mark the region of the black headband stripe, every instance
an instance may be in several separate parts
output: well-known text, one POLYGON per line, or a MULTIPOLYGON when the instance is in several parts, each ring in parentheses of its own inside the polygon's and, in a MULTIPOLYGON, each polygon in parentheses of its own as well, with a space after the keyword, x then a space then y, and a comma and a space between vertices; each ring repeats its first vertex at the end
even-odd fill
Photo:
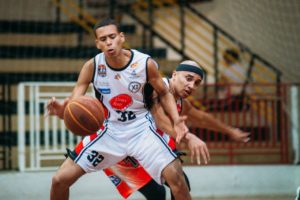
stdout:
POLYGON ((201 68, 193 66, 194 65, 183 64, 179 64, 176 69, 176 71, 187 71, 192 72, 197 74, 202 78, 200 79, 204 79, 204 72, 201 68))

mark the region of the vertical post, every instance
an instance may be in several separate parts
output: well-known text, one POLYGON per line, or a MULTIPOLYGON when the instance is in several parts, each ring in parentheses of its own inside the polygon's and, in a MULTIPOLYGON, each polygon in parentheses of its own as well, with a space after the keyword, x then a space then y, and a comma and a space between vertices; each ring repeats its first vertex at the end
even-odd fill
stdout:
POLYGON ((154 22, 153 15, 153 4, 152 0, 148 0, 148 14, 149 24, 150 30, 149 34, 150 34, 148 38, 149 50, 152 50, 154 45, 153 44, 153 34, 154 36, 153 31, 154 22))
MULTIPOLYGON (((78 34, 78 39, 77 37, 78 42, 78 46, 81 47, 82 47, 83 39, 83 32, 85 31, 81 30, 80 31, 78 34)), ((79 4, 78 2, 80 9, 81 10, 83 10, 83 0, 79 0, 79 4)), ((83 20, 83 17, 79 12, 78 17, 80 20, 83 20)))
POLYGON ((33 85, 31 84, 29 84, 29 121, 29 130, 30 128, 29 135, 29 147, 30 169, 34 169, 35 167, 35 153, 34 155, 35 149, 35 140, 34 136, 35 132, 34 121, 35 123, 34 114, 34 105, 35 101, 34 98, 34 94, 33 85))
MULTIPOLYGON (((11 106, 8 110, 8 116, 7 114, 8 120, 8 129, 7 131, 8 147, 7 151, 8 150, 7 154, 8 158, 8 169, 12 169, 12 111, 11 106)), ((7 107, 12 104, 11 93, 11 89, 12 85, 7 81, 8 96, 8 103, 7 107)))
POLYGON ((110 0, 109 7, 109 17, 113 19, 115 18, 115 8, 116 4, 115 0, 110 0))
POLYGON ((147 47, 147 32, 145 26, 143 26, 142 39, 142 48, 144 51, 147 47))
POLYGON ((282 130, 281 129, 282 126, 281 125, 282 120, 281 119, 282 115, 281 117, 281 94, 282 96, 281 92, 281 88, 280 83, 281 83, 280 76, 281 75, 277 74, 276 79, 276 92, 277 100, 276 104, 277 120, 276 118, 277 124, 277 138, 280 139, 281 139, 282 130))
POLYGON ((23 172, 25 169, 25 116, 24 101, 25 97, 24 90, 25 90, 24 83, 23 85, 22 83, 18 85, 18 111, 17 109, 18 117, 18 135, 17 133, 18 139, 18 167, 21 172, 23 172))
MULTIPOLYGON (((3 136, 2 136, 4 140, 3 145, 3 150, 2 154, 3 162, 3 169, 7 169, 7 137, 8 139, 7 132, 7 118, 8 114, 7 109, 7 88, 6 81, 5 79, 4 81, 2 87, 2 102, 4 109, 3 108, 4 112, 2 114, 3 133, 3 136)), ((7 76, 5 76, 5 78, 6 79, 7 76)))
MULTIPOLYGON (((56 6, 55 12, 56 16, 55 21, 58 25, 61 21, 61 14, 60 7, 58 6, 56 6)), ((56 0, 57 4, 58 4, 62 3, 60 1, 62 0, 56 0)))
POLYGON ((215 79, 216 86, 215 89, 215 96, 218 97, 218 90, 219 76, 219 72, 218 61, 219 63, 218 56, 218 31, 217 27, 214 26, 213 29, 214 29, 213 34, 213 41, 214 55, 214 59, 215 79))
POLYGON ((179 1, 180 5, 179 7, 180 11, 180 34, 181 38, 179 39, 181 39, 180 44, 181 42, 181 49, 182 59, 185 59, 185 52, 184 54, 185 50, 185 11, 184 9, 185 5, 185 1, 181 0, 179 1))
POLYGON ((251 59, 249 63, 247 73, 245 83, 244 81, 241 93, 241 96, 244 97, 246 89, 247 86, 250 81, 251 76, 252 72, 252 71, 256 57, 256 55, 255 54, 251 54, 251 59))
POLYGON ((294 156, 294 164, 299 164, 300 162, 300 152, 299 141, 299 116, 298 111, 299 113, 299 106, 298 108, 299 102, 299 97, 298 90, 297 86, 293 85, 290 90, 291 90, 291 117, 290 115, 291 121, 291 132, 293 144, 294 156))
POLYGON ((36 84, 34 86, 34 95, 33 95, 35 103, 34 107, 35 112, 34 113, 35 127, 34 125, 35 133, 35 146, 34 150, 35 160, 35 167, 36 169, 40 169, 41 160, 40 157, 41 154, 40 149, 41 142, 40 141, 40 136, 41 132, 40 127, 40 102, 39 95, 40 89, 39 91, 39 86, 40 85, 36 84))

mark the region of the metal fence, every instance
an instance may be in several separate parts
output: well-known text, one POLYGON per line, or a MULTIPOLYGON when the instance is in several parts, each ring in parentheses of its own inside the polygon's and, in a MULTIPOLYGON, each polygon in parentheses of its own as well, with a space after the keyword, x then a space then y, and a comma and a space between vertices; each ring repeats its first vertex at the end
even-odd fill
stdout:
MULTIPOLYGON (((291 131, 298 123, 290 123, 295 109, 290 108, 291 102, 297 103, 298 99, 297 94, 298 89, 291 93, 291 85, 284 85, 283 83, 279 89, 276 85, 257 84, 250 87, 256 87, 263 88, 265 92, 264 95, 253 92, 247 95, 243 98, 228 98, 220 99, 214 98, 215 85, 211 85, 207 86, 206 95, 201 94, 196 98, 190 100, 194 105, 209 112, 222 121, 228 124, 242 129, 251 133, 251 139, 249 143, 244 144, 231 142, 228 137, 220 133, 199 129, 191 129, 194 133, 206 142, 213 158, 210 164, 283 164, 292 163, 292 159, 293 151, 291 143, 292 139, 296 140, 297 132, 292 135, 291 131), (211 87, 212 94, 207 96, 210 92, 211 87), (280 93, 278 97, 278 88, 280 93), (292 94, 294 97, 290 98, 292 94)), ((79 142, 81 138, 75 136, 66 129, 63 121, 55 117, 44 118, 45 111, 44 107, 49 99, 53 96, 61 100, 69 96, 74 83, 66 82, 47 83, 39 82, 31 82, 18 84, 18 162, 19 170, 23 171, 30 170, 39 170, 56 168, 63 159, 66 147, 72 148, 79 142)), ((184 157, 185 165, 190 165, 188 157, 184 157)), ((188 152, 186 147, 180 146, 183 150, 188 152)), ((228 89, 235 85, 227 85, 228 89)), ((88 94, 92 94, 91 90, 88 94)))

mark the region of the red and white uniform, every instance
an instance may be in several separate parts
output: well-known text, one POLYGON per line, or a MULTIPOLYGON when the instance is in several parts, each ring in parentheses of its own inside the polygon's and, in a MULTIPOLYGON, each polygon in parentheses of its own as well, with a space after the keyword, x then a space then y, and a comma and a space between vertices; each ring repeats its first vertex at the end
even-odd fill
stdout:
POLYGON ((86 172, 90 172, 104 169, 115 165, 127 157, 134 157, 144 168, 153 179, 161 184, 161 173, 163 169, 177 157, 171 149, 157 132, 155 125, 151 119, 151 113, 145 108, 143 90, 144 86, 147 81, 147 62, 149 56, 135 50, 131 50, 132 55, 128 64, 120 69, 113 69, 107 64, 103 53, 98 54, 95 58, 95 67, 93 83, 97 98, 101 101, 108 111, 107 116, 103 128, 98 131, 94 138, 84 139, 83 142, 87 141, 77 153, 78 155, 74 161, 86 172))
MULTIPOLYGON (((131 157, 128 157, 123 160, 115 165, 105 169, 104 170, 105 173, 116 187, 118 191, 124 198, 128 198, 131 194, 138 190, 148 183, 152 178, 146 171, 138 162, 138 161, 131 157)), ((158 129, 157 128, 157 133, 159 133, 168 144, 171 149, 175 151, 176 145, 175 140, 167 134, 158 129)), ((86 137, 77 146, 75 150, 78 155, 81 149, 96 137, 98 133, 86 137)), ((177 107, 179 114, 182 109, 182 99, 178 99, 176 103, 177 103, 177 107)), ((164 78, 164 81, 169 88, 168 79, 164 78)))

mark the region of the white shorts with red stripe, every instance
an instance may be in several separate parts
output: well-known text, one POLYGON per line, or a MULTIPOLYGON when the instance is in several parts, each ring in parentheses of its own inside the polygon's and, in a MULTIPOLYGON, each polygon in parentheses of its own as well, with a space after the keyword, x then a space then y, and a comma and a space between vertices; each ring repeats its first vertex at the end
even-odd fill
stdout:
MULTIPOLYGON (((83 147, 75 160, 76 163, 81 166, 82 169, 87 172, 91 172, 104 169, 114 165, 121 161, 128 156, 134 157, 144 168, 154 180, 160 184, 162 184, 161 173, 163 169, 177 157, 176 155, 161 136, 156 131, 156 126, 155 128, 150 121, 142 126, 135 129, 127 130, 121 130, 117 132, 112 132, 109 128, 105 127, 99 131, 94 139, 83 147)), ((86 141, 91 139, 89 137, 86 141)))

